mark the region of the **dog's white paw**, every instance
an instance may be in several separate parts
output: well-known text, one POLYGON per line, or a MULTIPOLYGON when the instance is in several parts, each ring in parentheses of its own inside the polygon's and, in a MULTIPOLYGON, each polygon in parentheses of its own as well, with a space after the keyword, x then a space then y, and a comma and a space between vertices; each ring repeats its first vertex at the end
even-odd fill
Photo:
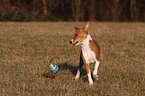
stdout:
POLYGON ((89 80, 89 85, 93 85, 93 80, 89 80))
POLYGON ((79 68, 75 77, 75 80, 79 79, 80 75, 80 73, 79 68))
POLYGON ((98 80, 99 75, 98 77, 98 75, 93 75, 93 78, 96 80, 98 80))
POLYGON ((80 75, 77 74, 75 77, 75 80, 79 79, 80 75))
POLYGON ((75 77, 75 80, 78 80, 79 78, 80 77, 75 77))

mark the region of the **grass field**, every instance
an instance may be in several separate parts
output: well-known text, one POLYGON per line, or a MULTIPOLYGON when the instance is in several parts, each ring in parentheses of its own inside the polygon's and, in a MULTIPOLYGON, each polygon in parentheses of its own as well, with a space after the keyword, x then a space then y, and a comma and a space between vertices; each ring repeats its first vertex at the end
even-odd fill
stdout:
MULTIPOLYGON (((66 52, 60 55, 55 59, 54 58, 53 63, 58 65, 61 70, 57 74, 53 74, 47 69, 48 62, 54 55, 63 50, 69 46, 69 42, 74 32, 73 26, 81 27, 86 23, 82 22, 81 23, 67 22, 30 22, 21 23, 5 22, 1 22, 0 25, 0 89, 0 96, 52 96, 103 96, 107 96, 111 95, 116 96, 145 96, 145 23, 99 23, 91 22, 88 32, 90 33, 93 39, 97 41, 101 48, 101 64, 99 68, 99 81, 94 81, 94 85, 92 86, 89 85, 87 76, 83 66, 81 78, 75 82, 74 78, 76 71, 78 67, 79 60, 79 56, 81 48, 80 46, 74 47, 74 46, 66 52)), ((94 65, 90 65, 91 71, 93 71, 94 65)))

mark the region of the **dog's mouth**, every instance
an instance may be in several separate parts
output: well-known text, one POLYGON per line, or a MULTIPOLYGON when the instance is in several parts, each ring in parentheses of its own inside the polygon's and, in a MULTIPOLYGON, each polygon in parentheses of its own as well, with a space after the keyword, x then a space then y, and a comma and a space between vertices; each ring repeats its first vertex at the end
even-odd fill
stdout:
POLYGON ((78 41, 73 44, 73 45, 77 45, 79 41, 78 41))
POLYGON ((79 41, 78 41, 74 43, 72 42, 73 40, 72 41, 71 39, 70 44, 72 44, 76 46, 77 45, 79 41))

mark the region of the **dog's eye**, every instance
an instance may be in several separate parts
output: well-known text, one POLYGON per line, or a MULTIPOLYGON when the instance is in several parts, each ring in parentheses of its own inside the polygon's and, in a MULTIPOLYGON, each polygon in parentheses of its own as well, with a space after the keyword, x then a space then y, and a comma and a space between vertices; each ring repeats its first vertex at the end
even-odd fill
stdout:
POLYGON ((78 34, 75 35, 78 36, 78 34))

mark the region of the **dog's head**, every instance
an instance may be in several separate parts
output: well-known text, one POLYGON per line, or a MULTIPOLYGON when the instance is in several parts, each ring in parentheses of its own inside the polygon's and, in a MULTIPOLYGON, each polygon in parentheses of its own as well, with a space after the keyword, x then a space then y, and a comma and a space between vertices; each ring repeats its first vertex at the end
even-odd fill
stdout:
POLYGON ((74 27, 75 31, 74 36, 73 34, 73 39, 71 39, 70 43, 76 46, 81 44, 83 40, 85 40, 87 38, 88 32, 87 32, 89 25, 89 21, 88 21, 83 28, 80 29, 76 27, 74 27))

